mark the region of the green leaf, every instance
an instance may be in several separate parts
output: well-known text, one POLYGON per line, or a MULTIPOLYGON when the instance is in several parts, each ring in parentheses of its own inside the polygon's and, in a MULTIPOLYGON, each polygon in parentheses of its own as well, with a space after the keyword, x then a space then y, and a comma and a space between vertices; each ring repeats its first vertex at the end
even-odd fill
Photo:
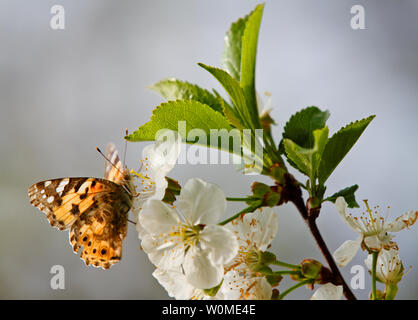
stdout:
POLYGON ((283 138, 287 138, 291 140, 300 146, 304 148, 313 148, 314 142, 313 131, 325 127, 326 122, 329 117, 329 111, 322 111, 318 108, 314 106, 311 106, 300 111, 293 115, 285 125, 283 134, 283 138))
POLYGON ((328 140, 328 133, 329 131, 327 126, 323 127, 325 128, 314 130, 313 132, 314 140, 314 144, 313 148, 304 148, 298 145, 289 139, 284 139, 283 142, 286 153, 288 157, 299 170, 306 175, 313 181, 316 179, 318 166, 320 162, 322 153, 328 140))
POLYGON ((342 128, 330 138, 324 150, 318 172, 319 183, 324 184, 331 174, 346 155, 375 116, 373 115, 358 121, 354 122, 342 128))
POLYGON ((240 117, 236 110, 227 104, 225 103, 224 102, 222 106, 223 110, 223 113, 230 124, 235 127, 241 130, 244 129, 244 128, 241 122, 240 117))
POLYGON ((313 149, 306 149, 301 147, 289 139, 283 139, 283 143, 285 151, 287 156, 300 171, 311 178, 313 169, 312 168, 311 158, 313 153, 313 149))
POLYGON ((312 156, 312 164, 314 176, 314 179, 316 179, 319 166, 323 152, 328 141, 329 128, 326 125, 324 128, 315 130, 313 131, 314 141, 314 152, 312 156))
POLYGON ((223 55, 222 60, 222 66, 235 80, 240 81, 241 69, 242 38, 249 15, 239 19, 231 25, 225 36, 225 43, 223 55))
POLYGON ((250 112, 253 117, 253 122, 258 121, 258 112, 256 98, 255 80, 256 60, 258 38, 259 30, 264 8, 264 4, 259 4, 250 15, 246 23, 245 29, 242 38, 241 68, 240 84, 243 89, 249 103, 248 104, 250 108, 250 112))
POLYGON ((328 197, 322 201, 329 201, 335 203, 336 199, 341 196, 344 197, 344 198, 347 203, 349 208, 358 208, 359 206, 357 202, 356 201, 355 196, 354 194, 359 187, 357 184, 343 189, 329 197, 328 197))
MULTIPOLYGON (((191 130, 196 129, 200 129, 206 136, 205 144, 200 141, 185 141, 189 143, 195 143, 209 147, 224 148, 216 141, 212 141, 213 145, 211 145, 210 136, 210 129, 216 129, 220 130, 224 129, 229 132, 232 128, 225 117, 220 113, 215 111, 206 105, 194 100, 176 100, 163 103, 154 110, 150 121, 141 126, 134 132, 126 137, 127 140, 132 142, 145 141, 155 141, 158 130, 167 129, 177 131, 182 135, 182 139, 185 140, 191 130), (184 133, 180 127, 178 121, 185 121, 186 128, 184 133)), ((226 150, 231 152, 233 146, 229 144, 230 150, 226 150)))
POLYGON ((214 110, 222 113, 222 105, 220 101, 219 97, 213 94, 209 91, 198 86, 197 85, 171 78, 162 80, 151 86, 149 88, 161 94, 165 99, 170 100, 181 100, 186 99, 195 100, 200 102, 209 106, 214 110))
POLYGON ((244 128, 251 128, 251 118, 247 104, 246 98, 243 90, 240 86, 239 82, 232 77, 226 72, 223 70, 206 65, 202 63, 198 63, 199 67, 200 66, 212 74, 221 84, 230 97, 233 103, 234 109, 236 112, 234 113, 241 123, 244 128))

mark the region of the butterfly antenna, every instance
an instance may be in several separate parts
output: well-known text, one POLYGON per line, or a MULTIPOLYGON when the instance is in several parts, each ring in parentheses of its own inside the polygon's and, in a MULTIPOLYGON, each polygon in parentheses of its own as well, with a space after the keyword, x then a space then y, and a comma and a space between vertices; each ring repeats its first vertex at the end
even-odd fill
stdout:
POLYGON ((121 172, 119 168, 108 159, 101 150, 97 147, 96 146, 96 150, 102 155, 104 159, 110 163, 115 169, 119 171, 119 173, 121 173, 123 177, 123 172, 121 172))
MULTIPOLYGON (((127 140, 125 139, 124 149, 123 160, 123 166, 125 169, 126 162, 127 146, 127 140)), ((129 135, 128 134, 128 130, 126 127, 125 132, 125 136, 129 135)))

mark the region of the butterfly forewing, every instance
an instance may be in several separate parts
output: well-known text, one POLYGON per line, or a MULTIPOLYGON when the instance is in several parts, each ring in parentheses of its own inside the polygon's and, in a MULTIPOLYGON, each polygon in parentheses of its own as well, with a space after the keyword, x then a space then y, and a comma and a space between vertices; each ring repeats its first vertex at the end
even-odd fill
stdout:
POLYGON ((125 176, 123 175, 124 171, 123 165, 120 159, 118 153, 114 144, 113 143, 109 143, 107 147, 106 157, 110 162, 106 161, 105 166, 105 171, 104 178, 113 181, 118 184, 123 184, 125 176))
POLYGON ((45 212, 51 225, 60 229, 67 229, 71 223, 90 207, 94 208, 104 195, 117 189, 119 186, 112 182, 104 179, 92 178, 65 178, 59 179, 49 180, 37 183, 29 188, 29 195, 31 204, 45 212))

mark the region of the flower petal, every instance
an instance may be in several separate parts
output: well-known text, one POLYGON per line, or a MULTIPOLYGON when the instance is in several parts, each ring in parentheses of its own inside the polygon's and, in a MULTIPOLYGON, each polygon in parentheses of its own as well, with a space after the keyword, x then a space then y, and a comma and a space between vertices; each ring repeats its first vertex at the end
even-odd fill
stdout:
POLYGON ((184 216, 187 223, 191 225, 204 224, 215 224, 225 211, 226 207, 226 200, 224 192, 216 185, 206 182, 200 179, 195 178, 187 181, 187 182, 181 190, 179 197, 177 199, 177 207, 184 216))
POLYGON ((418 211, 411 211, 402 215, 396 219, 392 222, 385 224, 385 230, 389 232, 398 232, 406 228, 411 226, 417 221, 418 217, 418 211))
MULTIPOLYGON (((378 255, 376 267, 376 275, 379 281, 386 283, 395 284, 399 282, 404 274, 403 272, 404 268, 402 263, 400 259, 398 250, 392 249, 387 250, 381 250, 378 255)), ((369 254, 365 260, 365 263, 370 272, 372 271, 372 267, 373 255, 369 254)))
POLYGON ((337 211, 338 211, 342 220, 353 230, 358 233, 362 233, 362 229, 358 222, 350 215, 347 212, 347 208, 348 206, 345 200, 342 196, 341 196, 336 199, 335 205, 336 204, 337 211))
POLYGON ((170 207, 161 201, 155 200, 147 200, 143 206, 141 212, 138 216, 138 221, 146 231, 153 235, 158 235, 171 232, 180 222, 180 220, 175 210, 170 207))
POLYGON ((199 237, 200 243, 203 250, 209 252, 209 257, 213 262, 215 264, 225 264, 231 261, 236 255, 238 251, 238 242, 233 232, 229 230, 225 227, 216 225, 208 225, 200 232, 199 237))
POLYGON ((278 218, 276 212, 271 208, 266 207, 258 209, 255 211, 247 214, 240 219, 236 219, 226 226, 235 233, 239 242, 240 247, 244 247, 252 246, 260 250, 265 251, 278 232, 278 218))
POLYGON ((136 225, 136 229, 138 233, 138 238, 142 240, 145 236, 149 235, 149 231, 148 233, 147 230, 137 221, 136 225))
POLYGON ((141 245, 144 251, 148 256, 151 262, 158 267, 166 270, 174 268, 181 265, 184 260, 184 251, 185 249, 183 243, 176 243, 169 241, 170 239, 166 237, 154 238, 150 234, 143 236, 142 240, 141 245))
POLYGON ((193 298, 197 290, 193 286, 188 283, 186 278, 182 272, 180 268, 176 270, 164 270, 157 268, 152 274, 165 289, 170 297, 173 297, 178 300, 187 300, 193 298))
POLYGON ((383 242, 381 241, 377 235, 373 235, 375 236, 368 236, 364 238, 364 242, 368 249, 375 251, 379 251, 381 250, 383 246, 383 242))
POLYGON ((159 172, 155 173, 153 178, 154 184, 154 194, 150 197, 148 198, 151 199, 161 200, 164 198, 166 190, 168 186, 168 182, 166 179, 166 174, 162 171, 157 171, 159 172))
POLYGON ((224 279, 223 283, 220 290, 224 299, 227 300, 270 300, 272 295, 272 288, 271 286, 264 277, 250 277, 246 276, 239 272, 233 270, 226 273, 224 279))
POLYGON ((328 284, 323 285, 315 291, 316 292, 312 295, 311 300, 341 300, 343 292, 343 288, 340 284, 340 286, 336 286, 330 283, 326 283, 328 284))
POLYGON ((343 243, 334 253, 333 256, 337 264, 341 267, 345 267, 354 257, 360 248, 363 237, 361 236, 355 240, 348 240, 343 243))
POLYGON ((180 135, 177 131, 169 130, 163 130, 160 136, 157 132, 155 143, 156 149, 160 153, 164 155, 165 159, 165 163, 172 167, 175 165, 179 157, 181 151, 181 147, 182 139, 180 135), (164 139, 165 136, 168 139, 164 139))
POLYGON ((222 281, 224 270, 222 265, 215 265, 209 257, 209 252, 204 251, 195 247, 190 247, 186 254, 185 259, 183 265, 184 272, 188 282, 195 287, 201 289, 207 289, 212 288, 218 285, 222 281))
POLYGON ((170 131, 171 134, 166 135, 168 139, 164 141, 158 140, 153 144, 146 146, 143 150, 142 157, 147 166, 147 174, 151 178, 153 178, 155 173, 158 172, 165 176, 168 172, 172 170, 176 163, 180 153, 181 148, 180 147, 181 141, 176 133, 170 131))

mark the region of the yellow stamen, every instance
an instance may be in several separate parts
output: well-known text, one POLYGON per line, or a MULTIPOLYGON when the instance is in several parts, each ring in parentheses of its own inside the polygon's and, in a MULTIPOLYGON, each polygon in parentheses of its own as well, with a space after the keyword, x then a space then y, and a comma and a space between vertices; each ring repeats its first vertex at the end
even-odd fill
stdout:
POLYGON ((369 206, 368 201, 369 200, 364 200, 362 201, 366 204, 367 210, 367 211, 369 214, 370 218, 373 224, 375 221, 375 219, 373 217, 372 212, 369 206))
POLYGON ((140 179, 146 180, 151 179, 147 176, 142 175, 144 174, 138 173, 132 169, 131 169, 130 173, 136 175, 136 176, 142 178, 140 179))

